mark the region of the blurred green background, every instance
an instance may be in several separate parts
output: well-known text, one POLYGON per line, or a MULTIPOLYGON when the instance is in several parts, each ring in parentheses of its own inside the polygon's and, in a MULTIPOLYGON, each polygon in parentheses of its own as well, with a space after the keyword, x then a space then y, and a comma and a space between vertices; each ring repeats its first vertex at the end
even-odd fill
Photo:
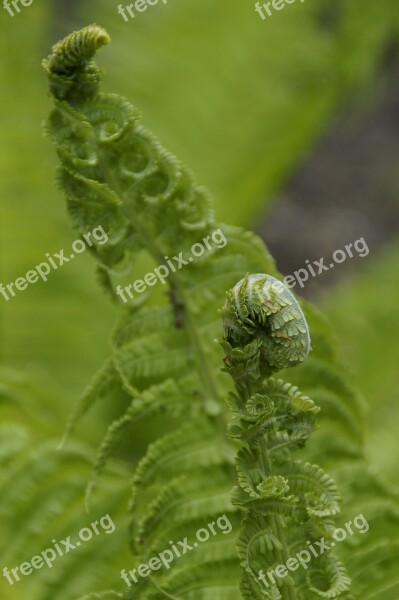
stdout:
MULTIPOLYGON (((255 13, 252 0, 168 0, 126 23, 117 12, 118 0, 57 1, 35 0, 12 18, 3 8, 0 15, 1 103, 0 189, 1 193, 1 283, 13 281, 50 255, 70 246, 77 236, 71 227, 62 196, 52 181, 56 158, 49 140, 43 136, 41 124, 51 109, 40 61, 61 36, 92 21, 106 27, 114 43, 97 59, 107 74, 104 89, 127 96, 142 111, 144 124, 158 135, 163 144, 192 168, 198 180, 212 191, 217 219, 255 229, 266 241, 284 275, 302 267, 305 259, 315 260, 364 235, 370 245, 369 257, 350 261, 333 272, 323 274, 303 292, 330 316, 349 369, 368 403, 367 452, 372 463, 395 483, 399 430, 398 411, 399 263, 399 140, 399 13, 396 0, 310 0, 290 6, 265 22, 255 13)), ((60 436, 69 410, 93 373, 108 354, 108 337, 117 311, 98 289, 90 256, 85 254, 8 301, 0 297, 1 363, 46 387, 50 398, 42 418, 55 437, 60 436)), ((97 437, 95 422, 81 436, 89 440, 97 437)), ((7 588, 6 597, 19 598, 18 592, 7 588)), ((97 411, 98 429, 103 430, 101 410, 97 411)))

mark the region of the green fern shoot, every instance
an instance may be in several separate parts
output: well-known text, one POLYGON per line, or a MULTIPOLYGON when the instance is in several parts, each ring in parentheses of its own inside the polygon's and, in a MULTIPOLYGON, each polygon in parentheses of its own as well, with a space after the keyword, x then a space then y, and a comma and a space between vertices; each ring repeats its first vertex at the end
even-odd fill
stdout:
POLYGON ((310 345, 310 337, 305 317, 293 294, 279 281, 268 275, 257 274, 244 278, 229 291, 222 313, 224 328, 225 369, 235 381, 236 393, 231 395, 229 405, 236 419, 230 428, 230 438, 242 440, 243 446, 237 457, 238 486, 233 491, 233 503, 243 509, 243 523, 238 542, 238 549, 243 570, 241 589, 244 599, 249 600, 267 598, 273 600, 309 600, 315 598, 342 598, 346 596, 350 581, 340 560, 329 553, 318 556, 310 555, 309 548, 315 548, 321 539, 330 539, 334 530, 332 519, 339 511, 339 496, 334 482, 316 465, 294 460, 293 453, 303 447, 312 433, 318 408, 311 399, 301 393, 297 387, 270 376, 272 372, 299 364, 307 357, 310 345), (298 552, 300 558, 312 558, 312 562, 294 563, 292 572, 283 567, 295 558, 298 552))

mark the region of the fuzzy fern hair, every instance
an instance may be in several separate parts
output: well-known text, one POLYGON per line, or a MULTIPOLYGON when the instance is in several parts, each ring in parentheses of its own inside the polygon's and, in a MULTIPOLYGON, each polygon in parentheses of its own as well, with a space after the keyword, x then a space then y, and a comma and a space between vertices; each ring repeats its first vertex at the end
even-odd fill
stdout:
MULTIPOLYGON (((344 485, 344 510, 356 511, 356 495, 347 482, 375 481, 363 459, 360 402, 335 354, 328 327, 312 307, 306 307, 315 350, 294 373, 303 391, 270 376, 278 369, 301 362, 309 348, 308 330, 299 305, 287 291, 264 302, 255 297, 249 304, 247 294, 249 283, 261 294, 268 277, 248 273, 278 275, 263 242, 247 231, 215 222, 208 191, 196 182, 190 171, 165 149, 140 123, 138 111, 122 97, 98 91, 102 72, 93 61, 94 52, 110 40, 104 29, 93 24, 64 38, 44 62, 54 106, 46 126, 61 162, 56 174, 75 227, 83 234, 101 225, 108 235, 108 244, 93 244, 91 251, 97 263, 101 286, 116 300, 116 283, 137 273, 143 254, 157 266, 176 254, 188 259, 192 246, 218 229, 227 242, 224 248, 208 247, 202 256, 167 277, 168 293, 161 297, 153 290, 123 312, 111 339, 111 354, 81 398, 67 427, 66 439, 92 404, 103 398, 125 408, 109 426, 97 454, 87 492, 87 505, 97 480, 123 439, 134 466, 131 484, 129 542, 133 557, 129 570, 170 547, 170 540, 192 539, 196 531, 220 515, 227 515, 234 527, 231 535, 215 536, 192 552, 180 557, 170 570, 158 570, 127 589, 116 574, 112 592, 90 594, 87 598, 116 597, 139 600, 236 600, 243 598, 342 598, 349 582, 339 560, 320 561, 324 579, 321 584, 317 574, 301 575, 269 593, 258 586, 253 575, 258 567, 264 569, 310 538, 331 533, 331 518, 339 509, 335 485, 316 465, 293 461, 292 454, 304 445, 311 432, 317 407, 307 396, 312 396, 321 405, 325 423, 313 452, 330 461, 344 485), (220 371, 224 354, 215 339, 220 337, 219 308, 228 289, 228 303, 223 311, 225 367, 237 386, 230 405, 239 420, 226 436, 228 416, 224 401, 232 389, 229 375, 220 371), (237 481, 235 462, 238 439, 243 445, 238 458, 238 485, 231 499, 231 489, 237 481), (341 476, 350 462, 352 478, 341 476)), ((382 501, 383 493, 375 486, 369 514, 385 522, 388 511, 398 508, 393 496, 389 508, 382 501)), ((364 563, 346 554, 355 588, 362 589, 357 576, 364 563)), ((375 555, 376 537, 368 537, 369 558, 375 555)))

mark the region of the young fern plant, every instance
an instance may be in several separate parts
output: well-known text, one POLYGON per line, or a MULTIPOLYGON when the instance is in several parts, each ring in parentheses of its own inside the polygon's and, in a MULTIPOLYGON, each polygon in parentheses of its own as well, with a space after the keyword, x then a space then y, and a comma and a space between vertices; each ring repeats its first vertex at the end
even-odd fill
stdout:
POLYGON ((293 459, 296 451, 304 447, 314 428, 315 418, 319 409, 311 399, 301 393, 297 387, 271 376, 276 371, 299 364, 308 356, 310 345, 309 329, 304 314, 292 293, 280 282, 270 275, 256 274, 243 278, 227 294, 227 299, 222 311, 224 334, 222 345, 225 352, 225 369, 234 381, 236 392, 230 396, 229 406, 236 420, 229 428, 230 437, 241 441, 243 445, 237 457, 238 486, 233 490, 233 504, 243 509, 243 522, 238 541, 238 550, 243 571, 241 586, 242 595, 247 600, 267 598, 271 600, 309 600, 315 598, 346 598, 350 580, 341 561, 330 553, 325 554, 320 539, 331 538, 334 529, 332 519, 339 511, 339 495, 334 482, 319 466, 293 459), (298 563, 297 554, 305 559, 311 548, 313 553, 311 562, 298 563), (295 568, 287 570, 287 564, 295 568))
MULTIPOLYGON (((142 564, 170 546, 170 540, 185 539, 220 515, 226 515, 234 522, 236 510, 231 503, 229 491, 234 477, 234 452, 225 435, 224 397, 229 387, 228 378, 219 372, 223 353, 214 342, 219 330, 218 308, 224 293, 245 272, 264 269, 274 272, 273 263, 260 240, 246 231, 215 223, 208 192, 196 183, 191 173, 138 122, 138 111, 122 97, 99 92, 100 70, 92 60, 95 51, 110 40, 102 27, 93 25, 71 34, 57 44, 44 64, 54 105, 46 129, 55 145, 61 164, 57 171, 57 181, 67 198, 67 205, 75 226, 83 234, 101 224, 109 237, 106 245, 93 245, 91 251, 98 262, 101 284, 116 298, 114 290, 119 277, 133 275, 136 258, 145 251, 157 266, 176 254, 187 260, 188 265, 168 276, 169 293, 147 306, 148 298, 125 311, 112 336, 111 356, 83 396, 67 428, 68 436, 79 419, 97 400, 110 394, 127 404, 124 413, 111 424, 99 448, 87 494, 88 502, 95 483, 120 441, 144 422, 163 419, 157 438, 147 442, 147 452, 139 457, 131 443, 135 466, 131 487, 129 540, 135 563, 142 564), (189 262, 192 245, 212 235, 216 230, 227 240, 224 248, 211 247, 197 260, 189 262)), ((216 536, 192 553, 181 557, 172 571, 156 571, 151 578, 143 578, 126 592, 126 598, 152 599, 186 596, 189 589, 207 600, 219 598, 234 600, 239 597, 237 571, 238 561, 233 536, 216 536)))
MULTIPOLYGON (((167 277, 168 294, 157 297, 152 293, 123 312, 111 339, 111 355, 87 389, 67 425, 66 438, 93 403, 105 398, 124 406, 122 414, 110 424, 98 450, 87 492, 88 501, 97 480, 122 439, 128 445, 134 466, 131 485, 129 541, 133 556, 131 567, 144 563, 170 546, 170 541, 187 538, 222 514, 227 515, 234 525, 232 535, 216 536, 176 561, 170 570, 156 570, 127 589, 116 574, 113 592, 89 594, 88 598, 120 597, 138 600, 228 600, 344 598, 349 582, 340 563, 329 554, 313 560, 306 571, 298 570, 267 589, 257 575, 307 547, 307 542, 331 535, 333 517, 339 509, 335 485, 318 467, 295 461, 293 453, 304 445, 312 430, 317 408, 305 394, 317 399, 324 421, 318 441, 305 450, 322 454, 346 486, 344 497, 348 519, 359 511, 359 486, 366 485, 375 492, 362 494, 364 511, 384 527, 392 549, 399 527, 391 529, 391 516, 397 509, 396 495, 387 504, 385 488, 378 485, 364 460, 360 402, 336 356, 328 327, 310 306, 306 310, 311 323, 314 352, 292 375, 305 393, 270 376, 278 370, 299 363, 307 355, 309 339, 303 315, 291 293, 276 284, 268 288, 277 270, 263 243, 254 234, 215 221, 208 192, 195 181, 190 171, 160 145, 139 121, 139 113, 124 97, 100 92, 101 71, 93 61, 94 53, 110 39, 105 29, 92 24, 58 42, 44 64, 54 106, 46 126, 60 160, 56 181, 64 193, 73 223, 82 236, 101 224, 108 236, 107 245, 94 244, 90 249, 97 262, 100 284, 117 301, 116 284, 124 278, 136 279, 137 258, 146 252, 156 267, 177 254, 190 263, 167 277), (224 400, 232 388, 230 376, 221 372, 223 350, 213 341, 221 335, 218 311, 226 290, 231 289, 224 311, 226 369, 232 376, 237 390, 230 402, 239 422, 230 430, 233 440, 226 439, 228 415, 224 400), (225 248, 210 248, 194 262, 188 261, 192 246, 217 230, 226 240, 225 248), (238 486, 231 500, 231 489, 237 478, 234 462, 238 440, 243 446, 238 459, 238 486), (138 452, 135 437, 139 428, 143 452, 138 452), (270 273, 266 276, 253 275, 241 280, 249 273, 270 273), (151 424, 151 438, 142 422, 151 424)), ((378 535, 370 536, 362 555, 346 551, 358 597, 373 599, 386 587, 384 570, 368 591, 361 573, 381 553, 378 535)), ((397 561, 391 560, 389 594, 396 584, 397 561)))

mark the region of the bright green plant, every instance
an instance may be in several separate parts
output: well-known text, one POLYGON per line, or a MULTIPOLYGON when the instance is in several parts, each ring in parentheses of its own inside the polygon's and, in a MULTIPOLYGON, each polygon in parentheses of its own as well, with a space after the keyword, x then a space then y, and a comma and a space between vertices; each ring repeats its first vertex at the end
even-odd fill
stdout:
POLYGON ((331 554, 314 557, 309 571, 296 570, 294 575, 273 583, 269 580, 260 581, 259 573, 287 562, 296 551, 307 550, 309 541, 313 546, 322 537, 331 537, 334 529, 331 519, 339 512, 339 498, 335 483, 316 465, 293 460, 293 453, 304 446, 314 428, 315 416, 319 410, 312 400, 301 393, 298 388, 270 376, 273 372, 299 364, 307 357, 310 345, 309 329, 301 308, 290 291, 273 277, 260 274, 244 278, 229 292, 222 312, 224 327, 225 368, 235 381, 236 393, 231 395, 230 406, 238 422, 230 427, 230 437, 240 439, 244 444, 237 457, 238 484, 233 494, 233 503, 244 510, 244 519, 238 542, 238 548, 243 570, 241 589, 244 599, 264 598, 290 600, 321 597, 340 598, 348 590, 350 581, 341 562, 331 554))
MULTIPOLYGON (((64 452, 57 452, 56 447, 59 442, 59 406, 62 399, 42 381, 10 369, 1 368, 0 373, 0 490, 0 553, 1 573, 5 566, 10 570, 50 547, 52 539, 60 540, 76 536, 78 531, 92 521, 85 512, 82 498, 93 458, 93 449, 83 440, 74 440, 64 452)), ((123 549, 127 524, 126 509, 126 489, 122 481, 129 476, 128 468, 113 463, 102 483, 95 509, 96 518, 110 512, 116 526, 115 532, 104 541, 101 536, 94 538, 76 552, 71 552, 54 562, 52 570, 45 567, 18 581, 12 576, 13 586, 2 575, 0 586, 2 600, 28 599, 43 600, 69 600, 98 584, 105 585, 124 564, 128 555, 123 549)))
MULTIPOLYGON (((139 565, 169 546, 169 541, 185 538, 218 514, 226 513, 235 525, 235 536, 212 539, 192 553, 181 557, 169 572, 158 571, 126 590, 122 597, 150 599, 233 600, 240 598, 240 557, 235 544, 242 550, 247 524, 236 539, 243 520, 240 508, 246 503, 240 492, 230 493, 236 481, 234 462, 237 446, 226 438, 225 398, 232 389, 228 375, 219 373, 223 355, 214 340, 221 335, 218 311, 226 291, 248 273, 276 273, 273 262, 259 239, 241 229, 215 223, 207 191, 196 184, 190 172, 161 146, 138 121, 138 112, 125 100, 113 94, 101 94, 98 89, 101 72, 91 59, 98 48, 110 40, 101 27, 89 26, 54 46, 52 55, 44 62, 54 106, 47 127, 61 162, 56 179, 65 193, 71 216, 81 235, 101 224, 109 235, 108 245, 92 247, 103 288, 116 299, 115 286, 130 274, 143 254, 157 265, 177 253, 187 258, 191 246, 220 228, 228 243, 222 250, 210 249, 199 259, 168 277, 168 297, 157 297, 156 292, 125 311, 112 337, 111 356, 83 397, 69 425, 67 434, 96 399, 111 396, 126 404, 125 412, 111 424, 99 449, 86 500, 110 456, 117 451, 117 443, 137 434, 146 422, 148 432, 139 439, 147 447, 142 457, 134 446, 130 448, 135 466, 131 490, 129 539, 135 562, 139 565)), ((288 423, 304 422, 303 438, 309 434, 315 406, 306 398, 307 394, 322 407, 321 432, 310 450, 302 450, 304 458, 318 453, 339 480, 343 495, 343 514, 352 517, 359 512, 359 489, 362 511, 376 528, 358 552, 342 549, 353 584, 354 597, 392 599, 392 590, 397 589, 395 555, 398 520, 397 499, 367 469, 362 452, 361 405, 336 357, 327 326, 311 307, 306 308, 315 351, 290 379, 304 391, 300 394, 270 377, 271 371, 257 373, 250 355, 244 361, 245 386, 255 374, 261 396, 271 395, 267 410, 274 411, 276 389, 283 392, 281 429, 276 432, 277 438, 286 436, 288 423), (365 565, 379 563, 379 568, 366 577, 361 573, 365 565), (383 541, 386 554, 383 561, 377 562, 383 541)), ((298 473, 306 474, 306 499, 293 484, 292 446, 278 474, 262 471, 268 477, 258 491, 262 494, 280 494, 281 510, 269 541, 275 550, 284 547, 279 519, 295 520, 296 509, 286 495, 290 486, 305 510, 298 522, 298 539, 305 539, 310 521, 325 525, 324 517, 337 512, 335 486, 316 468, 298 466, 298 473), (312 492, 317 481, 323 486, 312 492)), ((322 591, 308 578, 298 592, 307 597, 339 597, 349 581, 336 560, 324 568, 330 574, 331 590, 322 591)), ((306 330, 295 329, 280 337, 288 346, 299 331, 301 340, 294 362, 306 355, 306 330)), ((267 568, 267 552, 258 547, 250 563, 267 568)), ((295 598, 296 585, 282 586, 286 598, 295 598)), ((248 463, 240 471, 240 486, 252 467, 248 463)), ((252 430, 244 416, 240 437, 252 430)), ((120 596, 121 583, 113 583, 114 591, 106 597, 120 596)), ((244 564, 243 597, 249 594, 244 564)), ((261 341, 271 343, 270 330, 266 329, 261 341)), ((239 455, 254 458, 252 447, 239 455)), ((261 443, 273 441, 269 431, 261 443)), ((237 382, 236 365, 229 365, 237 382)), ((285 366, 277 361, 272 370, 285 366)), ((292 443, 301 446, 304 438, 292 443)), ((273 590, 275 600, 280 592, 273 590)))

